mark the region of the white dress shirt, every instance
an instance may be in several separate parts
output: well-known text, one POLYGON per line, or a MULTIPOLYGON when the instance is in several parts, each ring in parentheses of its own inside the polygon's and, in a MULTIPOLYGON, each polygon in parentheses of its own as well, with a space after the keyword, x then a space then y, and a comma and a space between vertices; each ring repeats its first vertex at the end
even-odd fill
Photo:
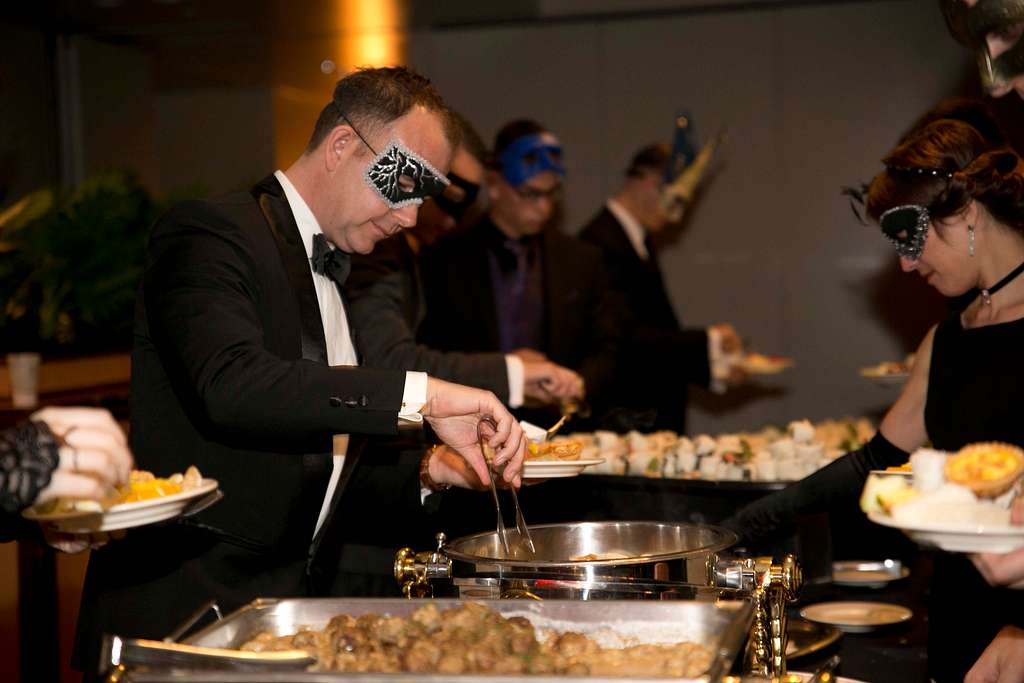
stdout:
POLYGON ((643 225, 618 202, 613 198, 609 198, 606 203, 606 207, 618 221, 637 254, 643 260, 647 261, 650 257, 645 244, 646 230, 643 225))
MULTIPOLYGON (((325 336, 328 366, 356 366, 358 362, 341 296, 335 283, 325 275, 316 273, 312 268, 313 237, 322 231, 317 220, 307 204, 284 173, 278 169, 275 176, 282 186, 287 201, 295 219, 307 256, 319 306, 325 336)), ((413 422, 422 422, 419 411, 426 402, 427 374, 419 372, 407 372, 402 405, 398 418, 413 422)), ((348 446, 349 435, 335 435, 333 442, 333 457, 332 472, 314 532, 314 538, 323 523, 339 480, 348 446)))

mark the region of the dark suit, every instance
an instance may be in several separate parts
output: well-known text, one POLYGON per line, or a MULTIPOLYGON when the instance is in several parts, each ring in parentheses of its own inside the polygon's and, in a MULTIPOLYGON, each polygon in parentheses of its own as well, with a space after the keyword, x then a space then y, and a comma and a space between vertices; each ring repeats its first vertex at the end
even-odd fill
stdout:
POLYGON ((349 307, 349 320, 358 337, 365 364, 374 367, 423 371, 442 379, 491 391, 503 402, 508 402, 509 394, 507 367, 504 355, 496 352, 471 354, 436 350, 416 343, 415 335, 426 313, 418 254, 414 252, 405 235, 400 234, 378 243, 371 254, 352 256, 352 273, 346 282, 349 307))
MULTIPOLYGON (((544 307, 542 352, 552 361, 576 371, 585 379, 588 398, 597 410, 605 404, 616 369, 618 345, 618 311, 608 289, 600 251, 554 229, 548 229, 539 237, 543 277, 543 301, 537 303, 544 307)), ((487 217, 470 230, 446 237, 422 253, 420 262, 423 276, 427 313, 418 333, 418 341, 433 348, 471 352, 495 351, 500 348, 498 318, 502 311, 497 310, 488 255, 495 227, 487 217)))
POLYGON ((685 432, 687 384, 707 385, 710 380, 707 332, 702 329, 685 329, 681 327, 666 290, 656 254, 650 240, 646 241, 650 257, 645 260, 638 255, 620 223, 608 209, 604 208, 581 230, 580 239, 597 247, 602 251, 612 284, 624 297, 627 316, 624 326, 624 349, 618 395, 628 400, 628 406, 638 411, 657 411, 650 429, 670 429, 685 432))
MULTIPOLYGON (((394 434, 406 377, 399 371, 328 367, 324 332, 308 259, 293 216, 278 180, 270 176, 251 191, 216 200, 181 204, 164 215, 153 228, 137 310, 132 375, 131 443, 138 467, 164 476, 196 464, 205 476, 217 479, 226 498, 186 523, 138 529, 92 554, 84 588, 76 652, 77 665, 93 669, 99 633, 106 631, 128 636, 161 638, 206 600, 215 598, 229 611, 258 596, 304 595, 321 591, 332 579, 338 540, 348 520, 328 516, 314 542, 313 533, 331 473, 331 435, 338 433, 394 434)), ((352 497, 372 503, 383 499, 415 510, 419 505, 419 483, 413 471, 376 468, 358 458, 362 439, 352 438, 334 500, 334 509, 345 493, 345 509, 353 510, 352 497)), ((369 533, 376 516, 363 512, 358 528, 369 533)))

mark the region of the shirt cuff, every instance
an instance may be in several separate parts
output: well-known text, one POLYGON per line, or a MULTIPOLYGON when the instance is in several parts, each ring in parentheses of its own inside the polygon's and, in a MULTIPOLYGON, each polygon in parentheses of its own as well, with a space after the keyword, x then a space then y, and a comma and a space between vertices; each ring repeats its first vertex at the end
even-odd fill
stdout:
POLYGON ((406 372, 406 378, 401 406, 398 416, 399 420, 415 423, 422 423, 423 417, 420 411, 427 401, 427 386, 428 376, 426 372, 406 372))
POLYGON ((724 394, 728 388, 727 380, 731 372, 732 367, 742 359, 738 353, 725 353, 722 348, 722 333, 713 326, 707 328, 708 348, 708 354, 710 373, 709 390, 717 394, 724 394))
POLYGON ((525 398, 525 369, 523 361, 517 356, 513 354, 505 355, 509 391, 508 404, 509 408, 517 408, 523 405, 525 398))

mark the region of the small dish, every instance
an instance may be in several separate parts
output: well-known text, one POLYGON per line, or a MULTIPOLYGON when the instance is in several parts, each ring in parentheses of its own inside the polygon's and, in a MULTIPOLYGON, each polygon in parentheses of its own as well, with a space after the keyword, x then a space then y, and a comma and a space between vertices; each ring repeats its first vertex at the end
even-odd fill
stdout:
POLYGON ((902 384, 910 375, 910 366, 905 362, 886 361, 873 366, 863 367, 859 369, 859 375, 882 385, 902 384))
POLYGON ((841 586, 868 588, 883 588, 893 581, 904 579, 909 576, 910 570, 897 560, 884 560, 882 561, 841 561, 833 562, 832 569, 833 584, 841 586))
POLYGON ((204 498, 217 490, 218 482, 213 479, 204 479, 201 485, 196 488, 176 494, 116 505, 102 512, 84 511, 41 513, 30 507, 22 513, 24 517, 56 531, 72 534, 88 534, 98 532, 105 532, 144 526, 176 517, 184 513, 193 502, 198 503, 204 498))
POLYGON ((787 634, 788 638, 786 652, 787 659, 792 660, 818 652, 834 643, 842 636, 842 632, 833 626, 790 617, 787 621, 787 634))
POLYGON ((561 460, 533 460, 527 459, 523 466, 522 477, 526 479, 536 479, 565 478, 579 475, 585 468, 605 462, 603 458, 595 458, 593 459, 561 460))
POLYGON ((849 633, 866 633, 881 627, 906 622, 912 617, 912 611, 906 607, 888 603, 856 601, 841 601, 837 602, 823 602, 806 607, 799 612, 800 616, 808 620, 831 625, 849 633))

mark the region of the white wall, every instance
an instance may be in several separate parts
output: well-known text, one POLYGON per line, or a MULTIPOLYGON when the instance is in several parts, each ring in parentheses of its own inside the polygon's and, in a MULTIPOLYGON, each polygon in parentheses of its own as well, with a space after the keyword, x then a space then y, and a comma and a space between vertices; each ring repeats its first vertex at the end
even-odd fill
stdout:
POLYGON ((731 320, 758 350, 794 356, 797 366, 735 401, 707 401, 691 411, 692 431, 740 429, 802 417, 817 419, 879 411, 897 395, 858 378, 857 367, 903 356, 943 306, 914 276, 895 276, 895 255, 875 229, 858 225, 838 188, 869 178, 881 168, 878 161, 909 123, 939 98, 956 93, 971 72, 970 57, 949 38, 937 6, 922 0, 891 0, 674 14, 646 18, 516 24, 416 33, 410 43, 410 63, 430 75, 445 95, 490 139, 500 124, 519 115, 536 118, 559 134, 566 149, 569 173, 565 227, 575 233, 615 188, 630 154, 643 143, 670 139, 672 118, 680 107, 692 111, 699 136, 708 136, 720 125, 727 125, 731 139, 720 155, 717 174, 691 216, 685 233, 662 251, 666 279, 681 318, 692 324, 731 320), (894 326, 901 314, 898 301, 905 301, 917 319, 894 326))

